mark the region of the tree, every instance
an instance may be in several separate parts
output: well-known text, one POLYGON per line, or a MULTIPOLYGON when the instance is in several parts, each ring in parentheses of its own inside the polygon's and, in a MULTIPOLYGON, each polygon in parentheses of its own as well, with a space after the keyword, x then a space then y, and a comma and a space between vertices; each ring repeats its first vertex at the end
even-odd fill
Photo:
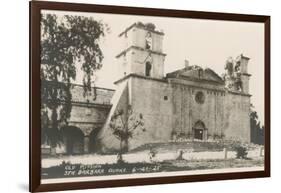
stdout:
POLYGON ((261 126, 260 123, 257 112, 254 110, 254 106, 251 104, 250 120, 251 136, 251 142, 256 144, 263 145, 264 143, 264 126, 261 126))
POLYGON ((41 111, 43 111, 42 115, 42 142, 46 142, 54 148, 61 141, 60 132, 60 125, 66 124, 71 112, 71 101, 72 97, 71 92, 71 84, 76 78, 78 64, 82 65, 81 69, 84 74, 83 80, 84 96, 89 93, 90 93, 93 80, 94 73, 102 67, 103 54, 99 44, 100 39, 105 36, 105 34, 108 29, 107 25, 100 21, 96 21, 93 17, 73 16, 66 15, 62 16, 58 16, 53 14, 42 14, 41 21, 41 67, 40 71, 41 75, 41 96, 42 106, 41 111))
POLYGON ((123 153, 128 151, 128 143, 130 138, 133 138, 134 135, 138 134, 138 131, 143 132, 147 131, 146 130, 144 126, 144 122, 143 115, 140 113, 134 113, 130 106, 128 112, 124 111, 123 109, 119 110, 118 109, 111 118, 110 122, 109 127, 112 131, 114 136, 120 141, 119 155, 122 155, 123 153))

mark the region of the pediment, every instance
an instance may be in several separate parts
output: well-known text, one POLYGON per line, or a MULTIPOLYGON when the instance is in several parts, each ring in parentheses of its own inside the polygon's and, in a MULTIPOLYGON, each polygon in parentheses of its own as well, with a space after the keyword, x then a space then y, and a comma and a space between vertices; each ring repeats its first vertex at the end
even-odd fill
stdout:
POLYGON ((223 79, 212 70, 209 68, 204 69, 198 66, 188 66, 190 67, 186 68, 172 72, 167 74, 167 78, 187 79, 189 80, 200 81, 204 81, 212 83, 215 83, 224 84, 224 83, 223 79))

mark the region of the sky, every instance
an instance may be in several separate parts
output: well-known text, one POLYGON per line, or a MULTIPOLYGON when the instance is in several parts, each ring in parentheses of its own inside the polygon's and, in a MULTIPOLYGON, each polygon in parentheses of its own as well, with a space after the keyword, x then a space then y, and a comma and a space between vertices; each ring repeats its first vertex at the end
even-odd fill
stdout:
MULTIPOLYGON (((198 65, 204 68, 208 67, 215 71, 220 76, 224 71, 224 66, 227 58, 231 57, 235 58, 241 54, 250 58, 248 66, 248 73, 252 75, 250 78, 249 92, 252 96, 251 101, 258 113, 259 119, 263 125, 264 121, 264 24, 251 22, 219 21, 212 20, 160 17, 126 15, 74 12, 56 11, 43 10, 43 13, 54 13, 58 15, 64 15, 68 14, 75 15, 81 15, 103 21, 111 28, 108 34, 99 42, 104 55, 103 66, 96 74, 96 86, 115 89, 113 82, 117 80, 118 76, 118 63, 115 56, 122 51, 122 43, 118 35, 133 23, 140 21, 144 23, 150 22, 155 24, 157 30, 162 30, 165 34, 163 42, 163 52, 167 54, 164 65, 165 73, 184 68, 184 60, 188 60, 190 65, 198 65)), ((82 84, 82 74, 79 72, 75 83, 82 84)))

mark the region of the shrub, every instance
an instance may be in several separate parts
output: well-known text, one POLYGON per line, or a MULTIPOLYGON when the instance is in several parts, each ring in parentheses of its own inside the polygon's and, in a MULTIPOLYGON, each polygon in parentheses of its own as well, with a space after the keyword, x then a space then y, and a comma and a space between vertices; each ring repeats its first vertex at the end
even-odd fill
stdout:
POLYGON ((237 145, 235 148, 236 154, 236 158, 241 159, 239 158, 243 159, 246 159, 248 153, 247 148, 241 145, 237 145))

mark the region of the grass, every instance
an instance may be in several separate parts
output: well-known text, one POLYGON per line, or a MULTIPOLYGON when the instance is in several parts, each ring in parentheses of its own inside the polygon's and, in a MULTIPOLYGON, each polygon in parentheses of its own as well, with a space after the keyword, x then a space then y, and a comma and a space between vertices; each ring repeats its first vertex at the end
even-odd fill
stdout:
MULTIPOLYGON (((159 143, 155 143, 145 144, 134 149, 129 152, 139 152, 148 150, 153 149, 160 153, 165 152, 176 152, 180 149, 185 150, 191 150, 194 152, 202 152, 207 151, 212 152, 217 151, 221 151, 225 148, 226 148, 230 151, 235 151, 236 145, 237 147, 237 142, 224 140, 225 141, 197 141, 179 142, 159 143)), ((256 145, 250 144, 248 144, 248 150, 256 148, 256 145)))

